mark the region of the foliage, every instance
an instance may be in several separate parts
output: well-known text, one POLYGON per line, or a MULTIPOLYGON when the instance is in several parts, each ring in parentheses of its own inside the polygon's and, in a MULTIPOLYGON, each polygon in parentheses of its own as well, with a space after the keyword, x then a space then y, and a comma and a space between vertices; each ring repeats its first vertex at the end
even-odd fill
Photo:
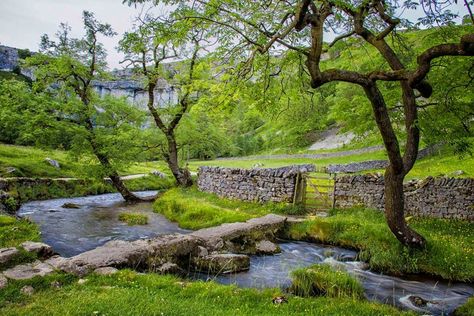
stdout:
POLYGON ((412 315, 412 313, 400 311, 392 307, 376 303, 345 298, 309 298, 290 297, 288 304, 276 305, 272 304, 272 298, 281 294, 281 290, 269 289, 261 291, 253 289, 240 289, 235 286, 219 285, 213 282, 186 282, 172 276, 162 276, 155 274, 141 274, 127 270, 123 270, 111 276, 88 276, 86 284, 77 284, 71 276, 56 277, 62 285, 58 290, 49 285, 54 278, 45 278, 42 285, 32 284, 39 292, 30 298, 19 294, 20 285, 12 285, 4 302, 9 301, 0 311, 4 315, 29 315, 36 314, 63 315, 67 314, 76 315, 192 315, 305 315, 365 315, 369 316, 382 315, 412 315))
POLYGON ((329 218, 317 218, 293 225, 289 230, 288 238, 299 240, 308 240, 360 250, 359 259, 367 261, 373 270, 394 274, 405 274, 424 273, 441 277, 449 280, 470 281, 474 280, 474 224, 465 221, 434 219, 410 219, 410 225, 424 235, 427 240, 427 248, 423 250, 411 250, 399 244, 386 226, 383 213, 375 210, 361 209, 353 209, 351 210, 334 210, 329 218))
POLYGON ((271 213, 278 213, 283 214, 296 212, 294 207, 284 204, 279 204, 271 203, 263 204, 233 200, 223 199, 215 195, 198 191, 195 187, 185 189, 175 188, 166 192, 158 198, 154 205, 155 211, 166 216, 169 220, 177 222, 181 227, 191 229, 198 229, 215 226, 225 223, 234 222, 241 222, 271 213))
POLYGON ((345 297, 356 299, 364 299, 364 293, 363 288, 359 281, 344 271, 334 270, 329 264, 317 264, 312 266, 295 270, 291 273, 292 279, 291 292, 300 296, 323 296, 340 298, 345 297))
POLYGON ((133 213, 120 213, 118 217, 120 221, 127 223, 128 226, 140 225, 144 225, 148 224, 148 216, 143 214, 133 213))

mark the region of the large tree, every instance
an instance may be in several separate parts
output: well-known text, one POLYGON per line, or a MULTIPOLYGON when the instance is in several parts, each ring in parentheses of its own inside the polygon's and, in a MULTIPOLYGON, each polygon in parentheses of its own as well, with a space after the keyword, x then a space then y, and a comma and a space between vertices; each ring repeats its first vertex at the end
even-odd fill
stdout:
POLYGON ((132 202, 142 200, 126 188, 118 173, 116 165, 113 158, 119 158, 113 154, 128 153, 123 146, 119 146, 122 140, 134 138, 130 132, 134 123, 140 121, 140 114, 121 100, 110 98, 101 99, 95 92, 93 86, 93 80, 99 79, 104 74, 106 52, 99 42, 99 36, 111 37, 115 34, 110 25, 102 23, 96 20, 93 13, 84 10, 83 16, 85 35, 82 39, 70 38, 70 28, 62 23, 55 42, 46 35, 41 38, 41 49, 39 53, 27 59, 25 65, 34 69, 35 79, 34 86, 36 90, 55 95, 58 107, 47 112, 50 120, 63 122, 75 130, 75 142, 82 152, 92 153, 101 165, 100 171, 96 175, 109 177, 112 184, 126 201, 132 202))
MULTIPOLYGON (((202 0, 186 1, 167 0, 155 2, 174 6, 174 16, 186 19, 199 19, 215 25, 215 36, 220 39, 223 45, 232 46, 228 51, 246 56, 246 61, 241 71, 245 74, 252 73, 253 62, 258 54, 280 54, 286 50, 294 50, 306 59, 305 65, 310 77, 311 88, 316 89, 330 82, 346 82, 361 87, 371 104, 374 117, 389 158, 389 165, 385 171, 385 212, 388 225, 398 240, 405 245, 415 248, 423 248, 426 243, 424 238, 408 226, 405 220, 403 182, 405 176, 412 168, 416 160, 419 146, 420 136, 417 102, 418 97, 429 98, 433 92, 433 88, 426 78, 431 68, 432 61, 443 56, 474 56, 474 33, 465 34, 455 43, 446 43, 435 45, 419 53, 414 64, 410 64, 399 55, 389 43, 388 39, 395 34, 397 29, 410 26, 410 21, 397 17, 397 12, 403 14, 407 10, 421 5, 424 9, 425 15, 420 21, 426 25, 441 24, 452 21, 455 15, 447 9, 448 2, 441 3, 429 0, 417 2, 407 1, 401 4, 406 7, 401 9, 398 1, 371 0, 357 1, 310 0, 272 1, 202 0), (351 69, 322 69, 322 55, 337 42, 350 37, 358 37, 373 47, 384 60, 384 65, 378 65, 369 71, 359 71, 351 69), (401 93, 400 102, 403 108, 405 139, 403 149, 393 126, 388 106, 379 86, 385 82, 397 82, 401 93), (324 43, 330 33, 336 34, 331 43, 324 43)), ((147 0, 127 0, 128 4, 147 0)), ((464 1, 467 6, 472 5, 471 1, 464 1)))
POLYGON ((162 154, 176 180, 178 185, 187 187, 193 184, 190 173, 187 169, 180 166, 178 156, 177 130, 185 114, 189 111, 199 92, 199 72, 198 67, 200 50, 204 32, 193 26, 189 27, 188 23, 181 24, 168 21, 163 21, 146 13, 143 17, 139 17, 133 30, 124 34, 123 38, 120 42, 120 50, 127 54, 124 62, 134 70, 144 82, 148 94, 147 107, 155 125, 166 138, 166 149, 162 150, 162 154), (160 80, 167 80, 169 84, 174 84, 176 88, 177 99, 161 104, 157 101, 156 92, 160 80), (166 61, 176 61, 172 64, 165 64, 166 61), (169 75, 170 71, 173 75, 169 75))

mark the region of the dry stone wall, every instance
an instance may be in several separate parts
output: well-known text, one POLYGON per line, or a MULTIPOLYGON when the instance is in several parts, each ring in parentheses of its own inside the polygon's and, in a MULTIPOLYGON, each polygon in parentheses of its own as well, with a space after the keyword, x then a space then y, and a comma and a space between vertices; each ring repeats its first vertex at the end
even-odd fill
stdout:
MULTIPOLYGON (((409 182, 404 185, 406 209, 408 215, 423 217, 430 217, 456 219, 461 219, 474 221, 474 179, 442 178, 437 178, 429 177, 421 181, 414 180, 409 182)), ((356 175, 352 176, 344 176, 336 178, 336 207, 350 207, 358 205, 363 205, 382 210, 384 209, 384 180, 383 176, 373 175, 356 175)))
POLYGON ((311 172, 315 170, 315 165, 300 165, 271 169, 267 168, 257 169, 222 168, 223 167, 200 167, 198 175, 198 187, 201 191, 214 193, 221 197, 240 200, 262 202, 292 202, 295 191, 299 178, 298 174, 307 172, 311 172))

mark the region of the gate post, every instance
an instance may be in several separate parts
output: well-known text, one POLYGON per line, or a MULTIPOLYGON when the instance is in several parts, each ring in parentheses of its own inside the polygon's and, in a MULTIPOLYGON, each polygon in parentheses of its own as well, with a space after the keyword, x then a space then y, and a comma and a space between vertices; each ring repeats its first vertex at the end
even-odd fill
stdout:
POLYGON ((295 187, 293 197, 293 205, 305 205, 306 185, 306 178, 304 175, 304 173, 298 172, 296 176, 295 187))

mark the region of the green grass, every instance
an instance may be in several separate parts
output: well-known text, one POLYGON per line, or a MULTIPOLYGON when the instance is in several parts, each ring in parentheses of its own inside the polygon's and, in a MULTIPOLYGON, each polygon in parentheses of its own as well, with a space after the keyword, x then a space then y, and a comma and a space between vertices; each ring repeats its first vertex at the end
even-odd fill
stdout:
MULTIPOLYGON (((21 243, 28 241, 40 241, 40 233, 38 227, 33 223, 25 219, 20 220, 6 215, 0 215, 0 248, 13 247, 19 247, 21 243)), ((0 264, 0 271, 4 270, 19 264, 33 261, 37 258, 36 254, 29 253, 24 250, 19 248, 20 252, 10 261, 4 264, 0 264)))
POLYGON ((427 239, 428 245, 425 250, 409 250, 400 244, 389 230, 382 212, 364 209, 354 209, 350 210, 334 210, 328 218, 316 218, 292 225, 288 232, 288 239, 317 241, 322 243, 336 245, 360 250, 359 258, 369 263, 371 269, 391 274, 424 273, 452 280, 467 281, 474 281, 474 223, 454 220, 430 219, 410 219, 410 225, 427 239))
POLYGON ((44 150, 32 147, 18 146, 0 144, 0 176, 5 174, 5 168, 9 167, 13 167, 17 169, 15 176, 36 177, 75 177, 79 175, 81 170, 84 166, 76 162, 72 162, 66 151, 52 150, 44 150), (44 160, 48 157, 57 161, 61 164, 61 169, 56 169, 44 160))
POLYGON ((16 219, 16 218, 4 215, 0 215, 0 248, 11 247, 17 247, 22 243, 26 241, 40 241, 40 233, 38 228, 35 224, 31 222, 26 219, 16 219))
MULTIPOLYGON (((42 177, 83 177, 86 164, 79 161, 74 161, 67 152, 58 150, 46 150, 30 147, 8 145, 0 144, 0 176, 5 175, 6 167, 13 167, 18 170, 13 176, 42 177), (61 169, 56 169, 43 160, 47 157, 57 160, 61 165, 61 169)), ((258 163, 263 164, 263 168, 272 168, 298 164, 315 164, 319 169, 331 164, 344 164, 372 160, 387 159, 384 150, 373 152, 341 157, 319 159, 297 158, 274 159, 226 160, 194 161, 189 161, 189 167, 191 171, 197 171, 200 166, 213 166, 251 168, 258 163)), ((468 155, 462 158, 443 151, 441 154, 433 157, 428 157, 417 162, 412 171, 408 174, 407 179, 444 175, 460 170, 464 171, 463 177, 474 177, 474 157, 468 155)), ((131 174, 148 173, 154 170, 160 170, 172 178, 167 166, 162 160, 154 162, 138 162, 121 171, 121 174, 131 174)))
POLYGON ((346 298, 331 298, 323 297, 313 298, 289 297, 287 304, 276 305, 271 302, 274 297, 283 294, 277 289, 269 289, 262 291, 251 289, 240 289, 234 286, 219 285, 213 282, 187 282, 171 276, 162 276, 151 274, 140 274, 126 270, 111 276, 89 276, 86 284, 80 285, 70 276, 59 275, 54 277, 63 285, 58 289, 48 286, 55 278, 51 277, 40 283, 35 282, 34 286, 37 292, 31 297, 20 294, 18 289, 21 285, 11 285, 6 296, 3 291, 0 297, 3 306, 0 310, 0 314, 5 315, 369 315, 413 315, 382 304, 346 298))
POLYGON ((120 221, 127 223, 127 225, 131 226, 138 225, 144 225, 148 224, 148 216, 143 214, 133 213, 120 213, 118 217, 120 221))
POLYGON ((178 223, 180 227, 191 229, 198 229, 215 226, 225 223, 234 222, 241 222, 255 217, 259 217, 271 213, 277 213, 284 214, 301 212, 301 210, 285 204, 272 203, 258 204, 260 203, 245 202, 220 198, 216 195, 198 191, 195 187, 185 189, 181 188, 174 188, 166 192, 155 202, 154 207, 155 211, 162 214, 170 220, 178 223))
POLYGON ((357 279, 351 276, 345 271, 334 270, 329 264, 317 264, 312 266, 295 270, 291 274, 292 280, 291 291, 297 295, 302 296, 324 296, 338 298, 345 297, 357 299, 364 299, 364 291, 362 286, 357 279))
POLYGON ((474 297, 472 297, 468 299, 466 303, 457 309, 456 310, 453 314, 453 316, 474 316, 474 297))

